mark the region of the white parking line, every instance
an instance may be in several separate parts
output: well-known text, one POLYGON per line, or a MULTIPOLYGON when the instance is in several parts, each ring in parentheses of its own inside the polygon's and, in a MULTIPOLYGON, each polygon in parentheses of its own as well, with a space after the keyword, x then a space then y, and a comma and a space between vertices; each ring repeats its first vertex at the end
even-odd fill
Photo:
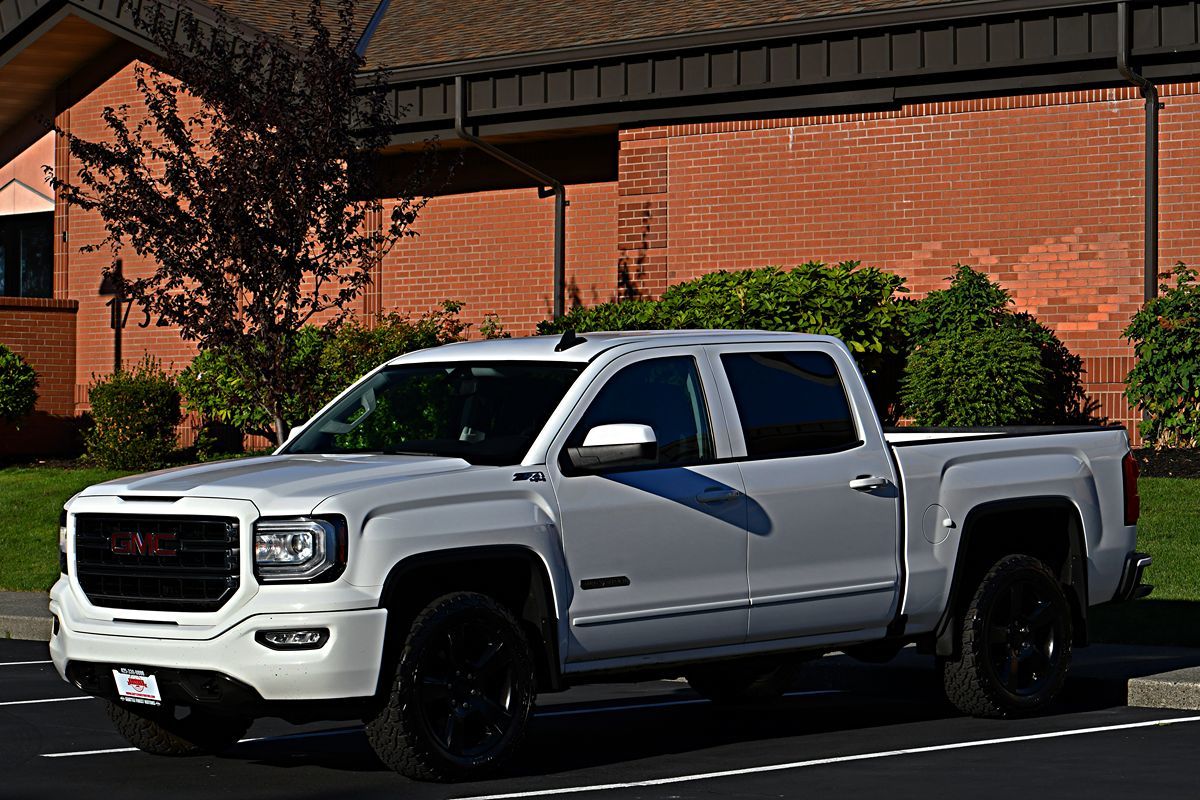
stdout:
POLYGON ((132 752, 136 752, 138 748, 130 747, 116 748, 82 751, 42 754, 42 757, 51 758, 58 758, 76 756, 83 756, 132 752))
MULTIPOLYGON (((238 744, 253 743, 271 741, 279 741, 341 735, 360 732, 362 728, 358 727, 275 736, 261 737, 253 737, 239 740, 238 744)), ((41 754, 41 757, 50 758, 59 758, 107 754, 138 752, 138 748, 131 747, 76 751, 41 754)))
POLYGON ((0 667, 5 666, 39 665, 50 664, 54 662, 48 660, 42 661, 28 661, 6 662, 0 662, 0 667))
POLYGON ((30 700, 12 701, 0 702, 0 706, 8 706, 34 704, 51 703, 76 701, 93 700, 97 698, 89 696, 80 696, 78 697, 68 697, 30 700))
POLYGON ((1010 743, 1067 737, 1186 723, 1200 722, 1200 715, 1068 730, 984 740, 977 740, 922 747, 867 753, 761 766, 640 781, 567 787, 543 790, 465 797, 459 800, 500 800, 602 791, 618 789, 651 787, 694 782, 719 778, 773 772, 842 763, 880 759, 898 756, 989 746, 1010 743))

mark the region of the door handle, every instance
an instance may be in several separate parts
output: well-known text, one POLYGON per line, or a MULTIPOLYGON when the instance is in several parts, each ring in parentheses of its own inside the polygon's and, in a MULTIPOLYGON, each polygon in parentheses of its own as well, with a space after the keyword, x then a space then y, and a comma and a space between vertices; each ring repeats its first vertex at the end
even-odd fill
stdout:
POLYGON ((887 478, 879 476, 859 476, 849 482, 849 487, 857 491, 868 492, 888 486, 889 482, 887 478))
POLYGON ((725 489, 713 488, 704 491, 696 496, 696 500, 701 503, 706 504, 725 502, 739 498, 743 494, 735 489, 725 489))

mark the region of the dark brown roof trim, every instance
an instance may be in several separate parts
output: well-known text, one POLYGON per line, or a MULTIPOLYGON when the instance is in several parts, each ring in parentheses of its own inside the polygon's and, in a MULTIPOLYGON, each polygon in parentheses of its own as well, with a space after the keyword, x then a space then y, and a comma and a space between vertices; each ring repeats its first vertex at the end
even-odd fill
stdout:
POLYGON ((425 79, 552 64, 570 61, 641 55, 672 50, 765 40, 795 36, 880 28, 921 22, 946 21, 1017 12, 1048 11, 1080 7, 1115 6, 1115 2, 1099 2, 1092 0, 966 0, 935 5, 829 16, 811 20, 734 28, 633 40, 597 45, 550 49, 540 51, 400 68, 382 68, 369 72, 373 76, 381 75, 390 83, 404 83, 425 79))

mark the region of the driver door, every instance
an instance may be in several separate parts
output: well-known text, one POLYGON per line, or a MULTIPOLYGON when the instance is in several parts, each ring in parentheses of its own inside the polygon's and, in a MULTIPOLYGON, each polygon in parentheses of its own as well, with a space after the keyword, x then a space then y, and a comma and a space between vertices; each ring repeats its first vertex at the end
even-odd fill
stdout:
POLYGON ((716 399, 710 367, 701 348, 669 348, 634 354, 615 360, 594 382, 553 448, 548 467, 559 504, 561 536, 571 581, 569 663, 740 643, 745 639, 748 621, 746 499, 737 464, 717 462, 731 452, 719 407, 711 407, 708 398, 716 399), (594 427, 617 424, 646 425, 655 431, 656 455, 631 463, 581 469, 573 465, 569 451, 580 446, 594 427))

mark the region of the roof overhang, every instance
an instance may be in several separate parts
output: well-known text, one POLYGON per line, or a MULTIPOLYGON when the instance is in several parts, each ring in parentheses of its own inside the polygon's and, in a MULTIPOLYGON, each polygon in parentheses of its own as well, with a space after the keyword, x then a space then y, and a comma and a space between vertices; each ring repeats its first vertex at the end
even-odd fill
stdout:
MULTIPOLYGON (((468 120, 479 135, 503 139, 537 139, 655 124, 889 108, 909 102, 1123 84, 1116 67, 1116 3, 1084 0, 976 0, 844 16, 418 67, 363 75, 363 87, 381 85, 404 116, 391 137, 395 148, 408 148, 432 137, 453 141, 454 78, 465 76, 468 120)), ((0 162, 46 131, 56 108, 66 108, 130 61, 154 51, 132 8, 186 8, 204 20, 215 12, 199 0, 146 0, 139 4, 83 0, 0 0, 0 162)), ((1200 0, 1150 0, 1133 5, 1132 55, 1142 73, 1155 80, 1189 79, 1200 64, 1200 0)))
MULTIPOLYGON (((1125 83, 1116 69, 1117 3, 1080 0, 980 0, 782 24, 381 72, 364 77, 364 81, 381 80, 404 115, 392 138, 393 146, 404 149, 431 137, 453 138, 454 78, 465 75, 468 116, 478 135, 491 138, 524 137, 670 123, 892 108, 904 103, 986 95, 1063 90, 1125 83)), ((1200 62, 1200 4, 1195 0, 1162 0, 1133 4, 1132 54, 1142 73, 1155 80, 1192 79, 1200 62)))
MULTIPOLYGON (((139 4, 88 0, 0 0, 0 164, 5 162, 48 131, 58 109, 68 108, 133 60, 153 55, 156 50, 142 20, 151 18, 159 8, 171 19, 183 7, 204 23, 215 19, 215 11, 197 0, 145 0, 139 4)), ((239 31, 251 32, 255 29, 236 23, 239 31)))

